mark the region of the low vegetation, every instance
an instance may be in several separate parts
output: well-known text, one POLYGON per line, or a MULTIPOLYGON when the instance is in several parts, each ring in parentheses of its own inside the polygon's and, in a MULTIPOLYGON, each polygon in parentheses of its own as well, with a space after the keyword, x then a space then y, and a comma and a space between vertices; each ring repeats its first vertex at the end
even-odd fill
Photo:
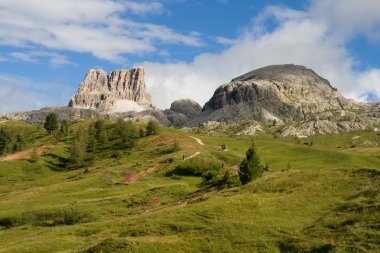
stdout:
POLYGON ((94 220, 96 218, 89 212, 84 212, 80 209, 76 207, 70 206, 66 206, 59 209, 51 209, 30 211, 30 210, 24 212, 18 217, 4 217, 0 219, 0 225, 8 229, 13 227, 20 226, 28 224, 36 226, 48 226, 69 225, 73 225, 79 223, 89 222, 94 220))
POLYGON ((183 176, 193 176, 202 177, 205 182, 210 181, 216 178, 220 172, 222 163, 215 158, 211 157, 201 156, 202 157, 197 157, 182 162, 176 165, 174 169, 170 170, 167 174, 169 176, 176 176, 174 175, 183 176))

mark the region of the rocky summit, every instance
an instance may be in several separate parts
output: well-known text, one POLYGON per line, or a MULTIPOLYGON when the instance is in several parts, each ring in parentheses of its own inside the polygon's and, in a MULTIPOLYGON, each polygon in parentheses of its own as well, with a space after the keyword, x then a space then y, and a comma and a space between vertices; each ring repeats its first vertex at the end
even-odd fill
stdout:
POLYGON ((96 109, 105 112, 112 112, 141 111, 151 108, 151 96, 147 93, 145 83, 144 72, 144 68, 134 68, 130 69, 113 70, 108 76, 103 69, 89 69, 77 92, 72 98, 68 106, 70 107, 86 109, 96 109))
POLYGON ((203 121, 227 119, 236 120, 243 120, 249 118, 253 118, 263 122, 267 121, 288 119, 293 120, 310 120, 317 114, 331 114, 327 112, 335 111, 356 109, 360 107, 358 104, 351 100, 345 98, 334 88, 330 84, 327 80, 319 76, 313 71, 302 66, 288 64, 290 65, 274 65, 255 70, 233 79, 230 83, 221 86, 217 89, 212 97, 204 106, 202 116, 204 117, 203 121))
POLYGON ((210 100, 204 106, 201 113, 194 119, 186 123, 190 126, 196 126, 210 122, 224 122, 228 121, 235 122, 250 120, 254 120, 258 123, 276 126, 276 131, 282 135, 308 136, 320 133, 324 134, 355 131, 371 128, 378 120, 378 114, 374 115, 376 106, 357 102, 344 97, 325 79, 321 77, 312 70, 300 65, 288 64, 284 65, 272 65, 249 72, 233 79, 228 83, 217 88, 210 100))

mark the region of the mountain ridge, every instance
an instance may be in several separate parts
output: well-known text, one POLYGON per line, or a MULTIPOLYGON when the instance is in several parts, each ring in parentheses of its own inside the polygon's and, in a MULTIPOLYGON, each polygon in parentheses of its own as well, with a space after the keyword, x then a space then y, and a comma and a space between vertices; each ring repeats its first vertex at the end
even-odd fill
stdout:
POLYGON ((360 103, 344 97, 325 79, 312 70, 300 65, 288 64, 281 65, 271 65, 248 72, 233 79, 229 82, 218 87, 208 102, 202 107, 194 101, 189 99, 182 99, 174 101, 169 109, 159 110, 152 105, 151 98, 146 89, 143 68, 134 68, 126 70, 114 70, 108 76, 103 69, 90 69, 80 84, 77 92, 71 100, 68 107, 55 107, 24 113, 4 114, 3 117, 14 118, 32 122, 41 122, 49 110, 58 113, 61 120, 77 120, 83 118, 99 117, 112 119, 119 118, 145 121, 150 118, 155 118, 164 125, 178 127, 191 127, 208 126, 209 121, 213 125, 225 122, 255 122, 235 134, 256 134, 252 129, 262 129, 261 125, 267 125, 272 133, 283 136, 291 135, 300 136, 346 132, 358 130, 372 129, 379 123, 380 103, 360 103), (116 105, 121 102, 125 105, 126 110, 115 110, 116 105))

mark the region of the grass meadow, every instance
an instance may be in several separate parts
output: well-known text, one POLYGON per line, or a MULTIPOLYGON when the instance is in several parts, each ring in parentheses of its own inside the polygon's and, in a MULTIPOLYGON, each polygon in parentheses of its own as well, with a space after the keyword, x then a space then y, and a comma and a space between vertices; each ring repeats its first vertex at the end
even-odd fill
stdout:
MULTIPOLYGON (((375 132, 356 132, 348 134, 319 136, 302 139, 292 137, 276 138, 269 134, 261 133, 254 137, 213 136, 189 134, 177 129, 162 127, 157 135, 140 138, 134 148, 123 150, 104 150, 96 154, 92 162, 81 168, 73 170, 63 169, 61 165, 69 156, 70 138, 57 142, 34 162, 26 159, 0 162, 0 252, 217 252, 380 252, 380 135, 375 132), (237 175, 239 164, 253 141, 256 145, 261 161, 269 166, 269 170, 260 178, 244 186, 240 184, 237 175), (176 168, 185 162, 194 163, 201 161, 206 171, 209 163, 221 165, 216 170, 216 177, 207 182, 198 174, 176 174, 176 168), (227 180, 222 180, 226 170, 231 175, 227 180), (220 144, 227 144, 227 152, 220 149, 220 144), (204 145, 200 144, 188 135, 201 139, 204 145), (183 157, 187 158, 198 152, 200 153, 184 162, 183 157)), ((41 137, 36 144, 41 145, 51 141, 50 137, 41 137)), ((80 122, 70 127, 74 129, 85 127, 88 122, 80 122)), ((42 129, 35 128, 36 133, 42 129)))

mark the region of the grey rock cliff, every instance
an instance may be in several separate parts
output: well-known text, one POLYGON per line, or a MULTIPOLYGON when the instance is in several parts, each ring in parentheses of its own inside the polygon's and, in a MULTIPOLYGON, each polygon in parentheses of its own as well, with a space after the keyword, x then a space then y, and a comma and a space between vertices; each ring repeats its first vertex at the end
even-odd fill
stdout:
POLYGON ((86 109, 96 109, 100 111, 113 112, 132 111, 134 110, 139 111, 151 108, 151 98, 146 90, 144 74, 144 68, 133 68, 126 70, 124 69, 112 71, 108 76, 103 69, 90 69, 81 83, 76 94, 72 98, 68 106, 70 107, 86 109))

